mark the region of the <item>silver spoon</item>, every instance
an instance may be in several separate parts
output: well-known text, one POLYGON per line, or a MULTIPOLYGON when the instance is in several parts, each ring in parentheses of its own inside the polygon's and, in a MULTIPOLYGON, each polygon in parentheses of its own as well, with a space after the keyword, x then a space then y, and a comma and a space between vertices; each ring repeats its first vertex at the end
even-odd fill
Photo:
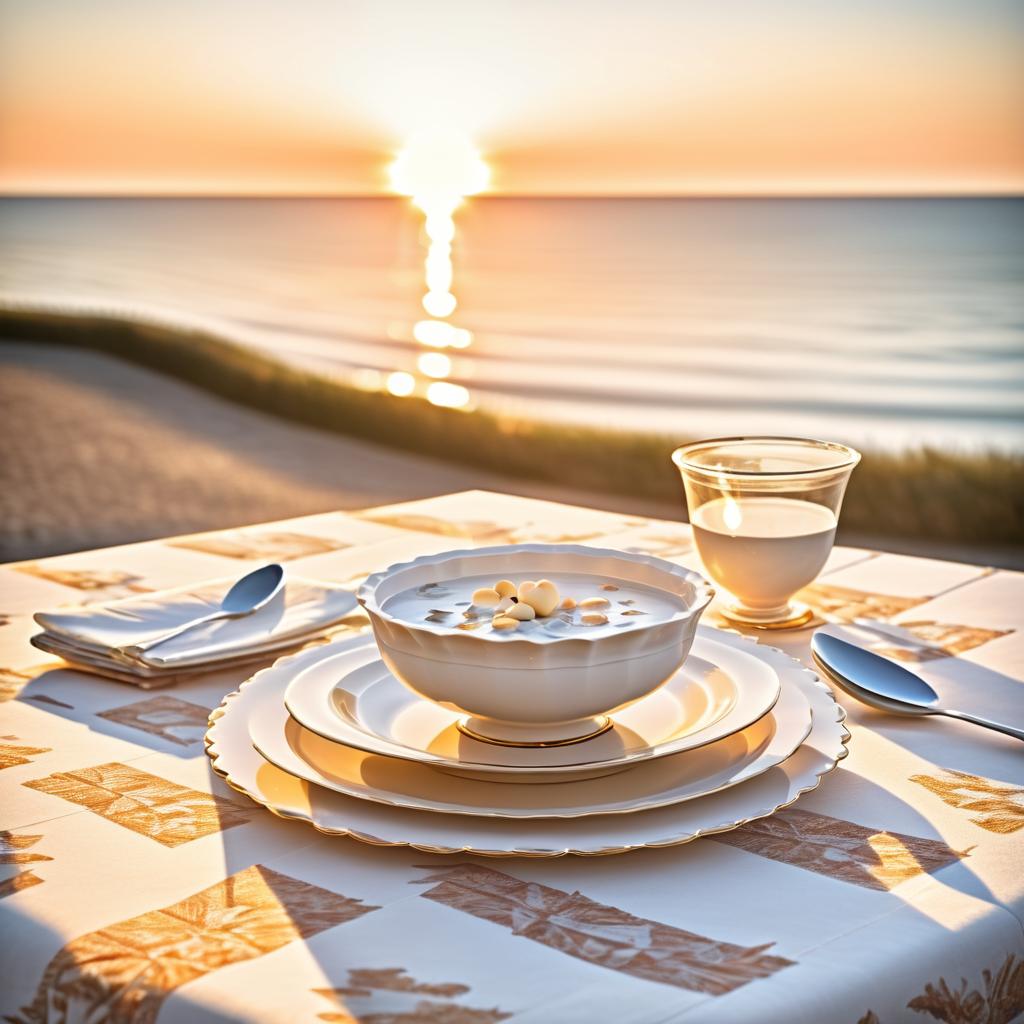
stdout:
POLYGON ((284 584, 284 568, 280 564, 272 563, 251 572, 237 581, 226 594, 217 609, 205 615, 187 622, 155 638, 127 648, 133 654, 147 651, 199 625, 224 618, 238 618, 251 614, 267 605, 279 592, 284 584))
POLYGON ((879 655, 819 630, 812 638, 811 647, 815 661, 840 688, 867 705, 896 715, 943 715, 984 727, 1024 741, 1024 731, 964 712, 937 706, 938 695, 924 679, 907 669, 879 655))

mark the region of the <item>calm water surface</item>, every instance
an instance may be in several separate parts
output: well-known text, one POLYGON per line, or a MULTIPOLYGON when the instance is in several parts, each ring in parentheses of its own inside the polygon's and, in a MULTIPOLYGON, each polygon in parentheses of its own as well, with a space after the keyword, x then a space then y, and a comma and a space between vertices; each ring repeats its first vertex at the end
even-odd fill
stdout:
MULTIPOLYGON (((972 449, 988 445, 1024 451, 1024 200, 580 200, 484 199, 468 203, 457 215, 454 292, 461 302, 451 321, 475 333, 471 348, 453 354, 452 380, 469 388, 476 403, 536 416, 663 431, 682 436, 762 432, 825 436, 854 443, 899 447, 930 443, 972 449)), ((420 218, 400 200, 113 200, 0 200, 0 300, 121 311, 208 325, 308 367, 347 378, 414 369, 421 347, 410 338, 423 288, 420 218)))

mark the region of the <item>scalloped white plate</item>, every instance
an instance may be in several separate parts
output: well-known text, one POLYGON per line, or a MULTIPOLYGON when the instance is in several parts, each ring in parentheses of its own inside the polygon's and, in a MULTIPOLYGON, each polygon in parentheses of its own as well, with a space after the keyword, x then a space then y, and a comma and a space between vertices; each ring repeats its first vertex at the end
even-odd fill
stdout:
POLYGON ((762 647, 744 637, 722 634, 721 641, 765 659, 784 680, 800 688, 811 705, 814 724, 806 740, 791 757, 758 776, 726 790, 667 807, 624 814, 517 820, 434 813, 392 807, 336 793, 301 780, 269 764, 252 746, 248 730, 246 697, 263 675, 285 666, 301 669, 330 654, 332 647, 312 649, 280 661, 246 683, 213 712, 206 742, 213 769, 235 788, 279 816, 307 822, 324 834, 345 835, 374 845, 407 846, 435 854, 468 853, 490 856, 546 857, 615 854, 645 847, 671 846, 730 829, 771 814, 816 787, 846 754, 849 734, 844 725, 845 714, 818 676, 777 649, 762 647))
MULTIPOLYGON (((647 760, 609 778, 564 781, 520 781, 521 776, 499 776, 498 781, 469 778, 393 757, 373 755, 332 742, 304 728, 288 714, 281 701, 288 675, 283 672, 257 680, 246 694, 249 733, 255 748, 272 764, 297 777, 335 791, 368 800, 423 811, 505 818, 578 817, 597 814, 631 813, 693 799, 734 786, 765 771, 789 757, 811 731, 812 719, 809 702, 799 687, 787 681, 773 710, 748 727, 698 749, 673 756, 647 760)), ((702 644, 703 655, 714 664, 743 659, 757 666, 763 663, 741 651, 706 640, 702 644)), ((308 669, 306 675, 319 669, 331 672, 331 658, 308 669)))
POLYGON ((543 748, 515 747, 487 743, 465 736, 456 728, 460 715, 421 697, 400 683, 382 662, 370 637, 292 674, 283 693, 283 706, 300 725, 324 739, 369 753, 406 760, 474 778, 501 776, 507 781, 546 781, 607 775, 637 763, 694 750, 733 735, 759 721, 775 706, 781 691, 780 677, 768 663, 746 651, 718 643, 719 631, 702 627, 684 664, 662 687, 614 715, 612 730, 572 745, 543 748))

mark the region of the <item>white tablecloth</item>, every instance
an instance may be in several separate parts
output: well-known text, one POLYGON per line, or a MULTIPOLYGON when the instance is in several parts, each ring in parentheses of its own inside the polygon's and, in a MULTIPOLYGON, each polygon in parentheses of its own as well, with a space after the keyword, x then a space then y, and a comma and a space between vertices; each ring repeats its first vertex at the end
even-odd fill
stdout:
MULTIPOLYGON (((31 612, 224 577, 274 557, 297 575, 356 585, 365 574, 417 554, 465 545, 528 541, 573 541, 646 551, 700 569, 686 526, 490 493, 473 492, 356 513, 328 514, 199 536, 144 543, 0 567, 0 1014, 17 1021, 73 1020, 458 1022, 850 1022, 941 1021, 987 1024, 1012 1020, 1024 1007, 1024 745, 947 719, 901 720, 879 715, 849 700, 850 756, 815 791, 775 817, 680 847, 592 859, 486 860, 371 847, 276 818, 228 788, 212 773, 201 743, 208 714, 246 673, 225 671, 149 693, 71 670, 30 647, 31 612)), ((826 621, 916 668, 948 700, 1024 725, 1024 575, 964 565, 837 547, 819 581, 804 594, 826 621)), ((808 662, 809 629, 770 636, 770 642, 808 662)))

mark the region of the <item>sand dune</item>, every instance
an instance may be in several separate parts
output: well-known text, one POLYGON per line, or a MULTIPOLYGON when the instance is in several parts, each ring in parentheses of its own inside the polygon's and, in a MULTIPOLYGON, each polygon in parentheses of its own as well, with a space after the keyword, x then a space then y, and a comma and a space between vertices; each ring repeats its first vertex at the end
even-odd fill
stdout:
POLYGON ((678 519, 680 509, 665 505, 547 487, 412 455, 293 424, 229 403, 192 387, 103 355, 46 345, 6 343, 0 347, 0 403, 9 426, 0 454, 0 562, 339 509, 356 508, 472 488, 487 488, 678 519))

